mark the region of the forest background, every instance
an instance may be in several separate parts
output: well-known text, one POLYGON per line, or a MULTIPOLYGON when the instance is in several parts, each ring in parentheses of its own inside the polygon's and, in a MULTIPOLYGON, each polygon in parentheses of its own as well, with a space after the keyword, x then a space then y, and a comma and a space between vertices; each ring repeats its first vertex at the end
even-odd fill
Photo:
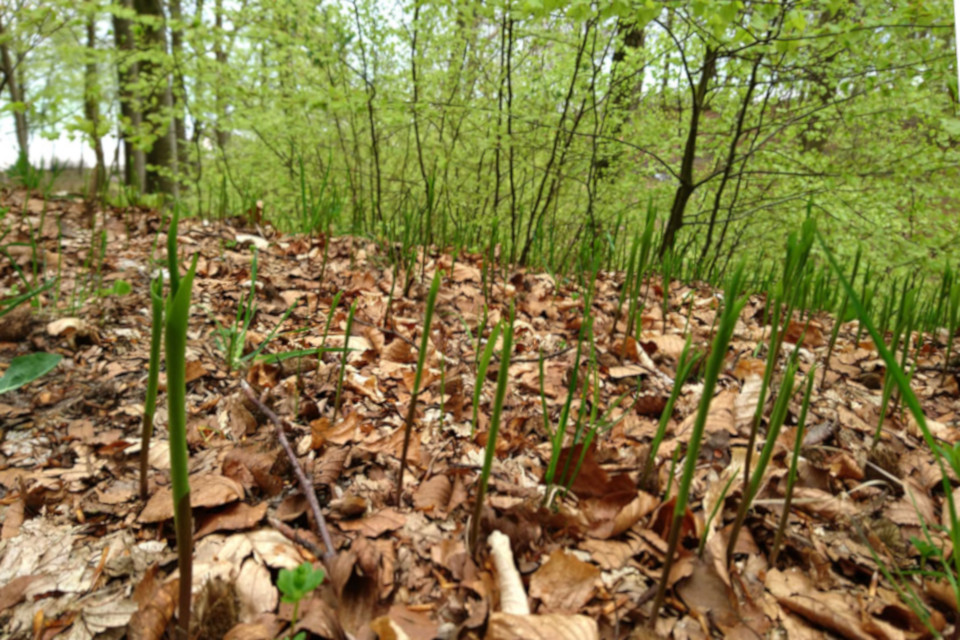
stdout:
POLYGON ((846 0, 713 1, 557 0, 414 2, 269 0, 8 0, 0 4, 0 113, 22 158, 41 161, 30 147, 66 134, 86 144, 95 160, 81 183, 84 193, 119 205, 161 193, 180 200, 191 213, 214 217, 261 214, 283 230, 318 230, 396 238, 415 228, 420 242, 474 250, 498 242, 505 261, 562 272, 584 238, 607 238, 613 246, 640 226, 651 206, 659 216, 663 251, 673 247, 698 260, 702 277, 716 278, 735 254, 762 262, 811 211, 838 253, 849 257, 862 242, 870 259, 883 269, 938 272, 958 259, 959 215, 957 82, 951 5, 945 0, 851 2, 846 0))

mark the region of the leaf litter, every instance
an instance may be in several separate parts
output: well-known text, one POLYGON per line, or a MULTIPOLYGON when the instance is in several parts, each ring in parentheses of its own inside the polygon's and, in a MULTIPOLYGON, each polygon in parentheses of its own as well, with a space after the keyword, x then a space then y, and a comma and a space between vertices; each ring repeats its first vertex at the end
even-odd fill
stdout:
MULTIPOLYGON (((727 536, 741 495, 744 454, 764 366, 752 355, 765 334, 762 297, 755 296, 740 318, 710 412, 678 558, 667 578, 672 594, 653 631, 643 629, 662 570, 673 497, 665 495, 675 451, 681 455, 703 386, 686 379, 660 451, 654 487, 638 487, 639 476, 689 332, 695 347, 708 345, 717 310, 714 291, 673 284, 666 323, 658 299, 648 300, 639 341, 610 331, 624 274, 600 272, 593 304, 601 411, 626 392, 637 399, 616 409, 614 426, 585 451, 568 445, 560 459, 584 457, 579 476, 555 510, 543 509, 543 474, 550 455, 542 412, 537 354, 546 353, 543 398, 554 422, 566 399, 576 337, 585 309, 573 286, 520 268, 495 281, 484 326, 482 256, 420 255, 414 287, 388 304, 393 271, 381 246, 363 238, 332 238, 325 280, 319 280, 324 239, 189 220, 181 222, 181 242, 200 256, 187 353, 191 500, 196 519, 193 588, 199 636, 265 640, 303 630, 311 638, 534 638, 763 637, 780 630, 790 637, 923 638, 930 633, 883 578, 877 559, 892 567, 914 567, 919 556, 909 539, 944 516, 938 473, 911 419, 894 412, 886 419, 880 448, 869 452, 883 391, 876 383, 877 353, 870 342, 855 344, 856 324, 844 325, 823 386, 815 385, 783 549, 775 567, 767 559, 779 518, 799 404, 795 400, 730 567, 724 561, 727 536), (466 536, 499 361, 492 361, 480 397, 478 430, 471 433, 479 329, 495 325, 511 300, 517 301, 516 348, 482 529, 505 533, 527 611, 502 610, 502 573, 488 548, 467 549, 466 536), (242 353, 259 348, 293 302, 301 301, 262 354, 302 353, 297 357, 256 361, 243 373, 230 373, 214 339, 217 323, 229 323, 250 284, 251 245, 258 247, 257 311, 242 353), (392 498, 419 346, 427 284, 437 269, 444 271, 416 413, 402 504, 392 498), (286 629, 292 612, 274 587, 279 570, 322 560, 329 550, 328 581, 301 607, 296 629, 286 629), (241 375, 277 414, 331 531, 332 551, 317 534, 315 518, 269 418, 241 391, 241 375), (348 346, 341 407, 332 423, 341 353, 315 350, 348 346), (344 336, 348 307, 357 304, 351 336, 344 336), (343 292, 325 336, 326 319, 338 290, 343 292)), ((177 578, 163 402, 159 405, 151 457, 150 499, 142 504, 136 492, 140 426, 149 346, 149 256, 162 219, 152 210, 105 211, 108 252, 99 268, 101 290, 123 278, 134 286, 129 296, 80 296, 77 307, 59 316, 50 313, 51 291, 36 317, 4 326, 1 361, 39 349, 64 356, 54 373, 0 399, 0 635, 12 638, 163 638, 172 626, 177 578)), ((45 225, 41 246, 62 259, 61 291, 66 301, 90 276, 84 265, 91 245, 82 202, 59 200, 48 203, 47 220, 59 218, 63 233, 45 225)), ((960 440, 956 370, 942 382, 937 372, 945 352, 942 344, 923 351, 916 384, 935 435, 950 443, 960 440)), ((819 313, 805 335, 799 322, 789 325, 784 350, 801 348, 799 376, 823 361, 833 318, 819 313)), ((917 583, 936 630, 949 631, 958 613, 946 585, 929 579, 917 583)), ((23 211, 22 192, 4 196, 15 217, 23 211)), ((37 226, 33 209, 22 214, 37 226)))

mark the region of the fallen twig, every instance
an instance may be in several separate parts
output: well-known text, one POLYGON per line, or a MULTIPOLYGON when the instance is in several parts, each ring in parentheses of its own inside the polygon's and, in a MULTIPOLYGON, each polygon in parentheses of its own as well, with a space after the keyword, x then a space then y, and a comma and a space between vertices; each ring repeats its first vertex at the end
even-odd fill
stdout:
POLYGON ((281 419, 258 398, 251 387, 245 380, 241 380, 241 387, 244 392, 275 425, 279 440, 290 461, 313 514, 317 529, 326 549, 323 555, 324 559, 328 561, 332 559, 334 554, 332 541, 318 502, 312 483, 303 470, 286 436, 281 419))

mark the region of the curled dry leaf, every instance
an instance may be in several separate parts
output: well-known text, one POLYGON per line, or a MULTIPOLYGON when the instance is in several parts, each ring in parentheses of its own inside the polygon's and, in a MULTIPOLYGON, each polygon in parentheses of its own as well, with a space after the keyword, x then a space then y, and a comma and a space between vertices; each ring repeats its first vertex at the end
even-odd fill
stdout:
MULTIPOLYGON (((216 474, 205 474, 190 477, 190 502, 192 508, 205 507, 216 507, 243 499, 244 495, 244 488, 239 483, 232 479, 216 474)), ((142 523, 152 523, 161 522, 173 518, 173 505, 170 487, 162 487, 151 497, 138 519, 142 523)))
POLYGON ((242 502, 232 504, 217 512, 208 514, 200 519, 199 526, 193 538, 198 539, 215 531, 230 530, 242 530, 251 528, 260 522, 266 513, 268 505, 266 501, 254 506, 242 502))
POLYGON ((491 615, 484 640, 515 640, 519 638, 526 640, 600 640, 597 622, 589 617, 581 615, 548 614, 542 615, 518 615, 498 612, 491 615))
POLYGON ((532 575, 530 581, 530 595, 541 600, 545 611, 572 612, 578 611, 590 601, 595 594, 600 575, 600 569, 594 565, 582 561, 572 554, 558 549, 552 553, 547 562, 532 575))
POLYGON ((133 640, 161 640, 165 635, 166 628, 172 617, 176 607, 179 585, 179 580, 174 580, 162 585, 156 582, 156 565, 152 573, 148 572, 137 588, 137 593, 140 593, 139 607, 130 620, 128 628, 128 639, 133 640))

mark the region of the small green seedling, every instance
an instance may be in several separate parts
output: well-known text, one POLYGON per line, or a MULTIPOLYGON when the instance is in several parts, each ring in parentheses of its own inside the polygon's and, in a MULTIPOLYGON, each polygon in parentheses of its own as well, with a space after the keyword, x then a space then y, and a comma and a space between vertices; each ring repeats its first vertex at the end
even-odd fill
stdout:
POLYGON ((56 367, 63 357, 58 354, 52 354, 44 352, 38 352, 17 357, 12 360, 9 367, 0 380, 0 394, 15 390, 41 377, 56 367))
POLYGON ((125 296, 132 292, 132 287, 130 283, 122 279, 114 282, 112 286, 108 288, 102 288, 98 290, 97 295, 101 297, 115 296, 120 297, 125 296))
MULTIPOLYGON (((321 584, 326 576, 323 568, 314 568, 310 562, 304 562, 294 570, 282 569, 279 574, 277 581, 277 586, 282 595, 281 600, 294 606, 290 626, 295 627, 298 617, 300 602, 321 584)), ((292 640, 305 640, 306 632, 299 632, 292 640)))

